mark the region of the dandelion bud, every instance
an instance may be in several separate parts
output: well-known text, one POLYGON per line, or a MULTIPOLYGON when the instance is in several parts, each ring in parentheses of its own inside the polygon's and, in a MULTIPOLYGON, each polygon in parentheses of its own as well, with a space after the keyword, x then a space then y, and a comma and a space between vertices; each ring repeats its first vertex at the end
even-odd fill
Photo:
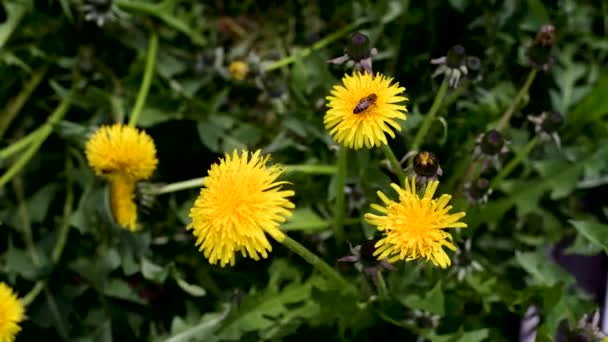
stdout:
POLYGON ((470 189, 470 194, 473 198, 480 199, 487 195, 488 191, 490 188, 490 183, 488 179, 484 178, 480 178, 473 182, 472 183, 470 189))
POLYGON ((496 155, 501 152, 501 151, 504 146, 505 142, 504 138, 501 133, 495 130, 490 130, 484 134, 480 144, 480 149, 484 154, 492 156, 496 155))
POLYGON ((350 43, 348 45, 346 51, 350 58, 356 62, 358 62, 362 60, 370 57, 371 53, 370 43, 369 39, 366 35, 359 32, 355 32, 351 37, 350 43))
POLYGON ((425 151, 421 151, 414 157, 413 168, 417 175, 427 177, 433 177, 437 176, 437 172, 439 169, 439 161, 433 153, 425 151))
POLYGON ((450 87, 454 87, 458 86, 460 79, 468 74, 467 59, 464 47, 460 45, 456 45, 448 51, 447 55, 431 60, 431 64, 439 65, 431 77, 435 77, 444 73, 450 87))
POLYGON ((234 61, 232 62, 231 62, 228 69, 233 78, 240 81, 245 79, 247 75, 249 72, 249 68, 248 64, 242 61, 234 61))
POLYGON ((555 112, 548 113, 544 116, 544 120, 540 124, 543 131, 550 134, 556 132, 564 123, 564 118, 562 114, 557 111, 553 111, 555 112))
POLYGON ((450 49, 447 54, 447 59, 446 63, 449 68, 459 68, 464 65, 465 65, 466 57, 465 50, 463 46, 459 45, 456 45, 450 49))
POLYGON ((538 32, 532 44, 528 50, 528 58, 530 63, 540 69, 548 72, 549 66, 553 63, 552 50, 556 40, 555 33, 555 29, 553 25, 544 25, 538 32))

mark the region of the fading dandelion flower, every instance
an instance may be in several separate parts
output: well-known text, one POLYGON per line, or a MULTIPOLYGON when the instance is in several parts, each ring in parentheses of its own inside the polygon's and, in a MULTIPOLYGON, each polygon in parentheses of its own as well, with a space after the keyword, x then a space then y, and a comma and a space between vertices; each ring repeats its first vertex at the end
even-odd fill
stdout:
POLYGON ((102 126, 90 137, 85 146, 85 151, 88 162, 98 176, 104 177, 110 181, 112 211, 116 223, 132 231, 137 230, 137 207, 134 200, 136 184, 139 181, 148 179, 153 173, 158 163, 156 156, 156 149, 152 138, 144 132, 132 127, 121 124, 116 124, 109 126, 102 126))
POLYGON ((377 48, 370 48, 369 38, 364 34, 356 31, 351 37, 348 46, 345 50, 345 55, 329 60, 328 63, 335 64, 342 64, 350 62, 364 70, 371 75, 373 75, 372 61, 372 57, 377 54, 377 48))
POLYGON ((483 168, 486 169, 491 163, 496 169, 500 169, 500 157, 510 151, 507 146, 509 143, 499 131, 493 129, 479 135, 476 140, 476 146, 474 152, 474 158, 483 160, 483 168))
POLYGON ((351 254, 337 260, 340 262, 349 262, 354 263, 356 268, 370 279, 375 287, 377 279, 377 273, 383 270, 395 270, 395 267, 386 260, 379 260, 374 256, 376 240, 368 240, 354 247, 349 243, 350 250, 351 254))
POLYGON ((445 194, 436 199, 432 199, 439 184, 438 180, 427 183, 422 199, 418 196, 415 177, 406 180, 404 189, 394 183, 390 186, 396 191, 399 197, 398 202, 391 200, 382 191, 377 193, 385 205, 372 204, 372 208, 383 215, 377 215, 369 213, 365 215, 366 221, 385 234, 384 238, 377 242, 375 254, 380 261, 387 258, 390 263, 399 260, 409 261, 423 258, 444 269, 452 263, 443 248, 444 246, 452 250, 456 250, 456 246, 452 242, 452 236, 443 229, 451 227, 464 228, 468 226, 459 220, 467 214, 463 212, 448 214, 451 208, 448 204, 452 196, 445 194))
POLYGON ((555 28, 553 25, 543 25, 537 33, 534 40, 527 49, 527 53, 528 63, 538 69, 547 72, 554 62, 553 50, 556 41, 555 28))
POLYGON ((220 162, 212 165, 207 176, 203 181, 200 193, 189 213, 192 221, 187 228, 192 230, 197 239, 196 244, 211 264, 219 264, 223 267, 228 264, 234 265, 237 252, 257 260, 267 257, 272 248, 266 237, 266 232, 280 243, 285 237, 284 233, 279 229, 279 225, 292 215, 291 211, 295 206, 287 197, 293 196, 294 192, 290 190, 281 190, 281 186, 288 182, 276 180, 283 173, 283 168, 277 165, 266 167, 269 156, 262 157, 260 150, 250 154, 244 150, 240 155, 235 148, 232 155, 227 154, 220 162))
POLYGON ((465 192, 465 196, 470 203, 475 205, 479 205, 487 203, 489 197, 493 191, 490 187, 490 182, 487 178, 480 177, 474 181, 466 183, 464 188, 465 192))
POLYGON ((342 145, 350 148, 359 149, 363 147, 371 148, 388 144, 385 133, 394 138, 395 134, 393 129, 400 131, 401 127, 396 119, 406 120, 407 107, 400 103, 409 99, 401 94, 405 91, 404 87, 399 87, 398 83, 391 85, 392 78, 386 77, 379 73, 374 76, 366 73, 362 74, 357 72, 352 75, 346 75, 343 79, 343 85, 337 85, 332 88, 331 95, 327 97, 329 108, 324 117, 324 123, 326 128, 335 141, 342 145))
POLYGON ((0 342, 10 342, 14 341, 16 336, 21 329, 20 324, 23 320, 25 316, 25 309, 23 304, 11 288, 3 282, 0 282, 0 342))
POLYGON ((113 0, 86 0, 82 8, 84 15, 84 19, 87 21, 94 21, 97 25, 101 27, 108 21, 115 20, 121 18, 126 18, 127 14, 114 5, 113 0))
POLYGON ((561 149, 561 140, 557 131, 563 126, 565 122, 564 117, 561 113, 557 111, 551 112, 544 112, 537 116, 528 116, 528 120, 535 124, 535 132, 540 135, 541 139, 546 140, 550 140, 554 142, 559 149, 561 149))
POLYGON ((238 60, 230 63, 228 69, 232 77, 237 80, 240 81, 244 80, 247 76, 250 70, 249 71, 249 66, 246 62, 238 60))
POLYGON ((430 61, 431 64, 438 65, 438 67, 432 75, 433 78, 438 76, 444 74, 450 87, 457 87, 460 81, 460 79, 468 74, 467 62, 467 58, 464 47, 460 45, 456 45, 448 51, 447 56, 443 56, 430 61))

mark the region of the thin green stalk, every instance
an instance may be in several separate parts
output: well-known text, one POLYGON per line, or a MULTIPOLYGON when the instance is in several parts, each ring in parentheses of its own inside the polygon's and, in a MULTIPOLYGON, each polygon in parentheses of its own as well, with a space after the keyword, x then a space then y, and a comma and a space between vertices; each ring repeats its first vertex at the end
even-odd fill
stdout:
POLYGON ((27 10, 25 4, 20 4, 17 2, 8 2, 5 4, 8 16, 6 22, 2 24, 3 28, 0 31, 0 49, 3 49, 6 43, 18 25, 25 15, 27 10))
POLYGON ((508 108, 503 114, 499 120, 496 126, 496 130, 501 131, 507 126, 509 122, 511 117, 515 111, 517 107, 525 95, 528 95, 529 89, 535 78, 537 73, 537 69, 533 68, 530 71, 524 84, 515 97, 508 108))
POLYGON ((377 270, 376 271, 376 286, 378 295, 382 300, 390 298, 389 297, 389 292, 384 278, 382 274, 380 269, 379 269, 377 270))
POLYGON ((343 228, 345 217, 345 194, 344 189, 346 181, 347 165, 347 148, 340 145, 338 155, 338 171, 336 177, 336 188, 335 192, 336 198, 334 214, 335 218, 335 235, 336 241, 339 245, 343 242, 345 237, 343 228))
POLYGON ((14 119, 19 113, 33 92, 38 86, 44 78, 48 69, 46 66, 34 72, 32 76, 24 86, 17 96, 10 101, 4 111, 0 115, 0 136, 1 138, 14 119))
POLYGON ((512 172, 523 160, 531 151, 534 147, 538 141, 538 136, 536 136, 529 141, 523 149, 518 152, 514 158, 510 160, 508 164, 498 173, 490 183, 490 187, 494 188, 512 172))
POLYGON ((317 42, 311 47, 296 52, 290 56, 285 57, 275 62, 274 62, 267 65, 262 69, 266 72, 281 68, 295 62, 295 61, 299 59, 307 56, 316 50, 319 50, 327 46, 353 30, 363 23, 363 21, 359 21, 347 26, 342 29, 335 32, 322 39, 317 42))
POLYGON ((297 254, 305 260, 324 275, 327 277, 336 281, 346 289, 354 289, 353 285, 341 276, 339 273, 320 258, 298 242, 285 235, 284 239, 279 242, 293 252, 297 254))
POLYGON ((42 125, 35 130, 29 133, 16 142, 11 144, 0 151, 0 160, 8 158, 14 154, 20 152, 29 146, 31 142, 36 140, 37 135, 41 132, 44 125, 42 125))
MULTIPOLYGON (((430 110, 426 115, 422 124, 415 137, 414 141, 410 150, 416 152, 417 152, 420 147, 430 128, 435 119, 436 115, 447 92, 448 88, 448 82, 445 77, 436 95, 434 101, 430 110)), ((413 162, 413 159, 410 160, 410 166, 413 162)))
POLYGON ((143 78, 139 92, 129 120, 129 126, 135 126, 143 109, 150 87, 154 73, 156 62, 158 47, 158 35, 154 30, 150 36, 146 62, 143 78))
POLYGON ((337 171, 337 167, 334 165, 312 165, 303 164, 299 165, 285 165, 285 173, 303 173, 308 174, 329 175, 334 175, 337 171))
POLYGON ((388 159, 392 169, 399 179, 399 182, 403 185, 407 176, 402 167, 401 164, 396 157, 389 145, 387 144, 388 145, 383 145, 382 149, 387 159, 388 159))
POLYGON ((40 131, 36 136, 27 150, 21 156, 0 178, 0 187, 2 187, 9 181, 22 169, 38 150, 42 144, 51 133, 55 124, 60 121, 70 108, 70 101, 71 95, 69 95, 64 97, 58 106, 51 115, 47 121, 42 127, 40 131))
POLYGON ((195 188, 201 188, 203 184, 205 177, 202 177, 173 183, 162 186, 157 189, 152 191, 153 193, 157 195, 169 193, 195 188))

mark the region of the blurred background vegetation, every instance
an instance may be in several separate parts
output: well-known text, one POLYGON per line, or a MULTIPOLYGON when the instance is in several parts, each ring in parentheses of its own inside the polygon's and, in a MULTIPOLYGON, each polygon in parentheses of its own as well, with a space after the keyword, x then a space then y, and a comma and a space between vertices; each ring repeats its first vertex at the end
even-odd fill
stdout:
MULTIPOLYGON (((539 341, 553 341, 559 326, 568 334, 578 333, 577 320, 592 312, 605 296, 604 290, 584 292, 569 273, 552 261, 552 246, 559 241, 575 241, 565 253, 594 256, 608 251, 608 204, 604 196, 608 181, 608 96, 608 3, 595 1, 481 0, 419 1, 291 1, 287 2, 166 0, 156 3, 140 0, 4 0, 0 9, 0 69, 2 74, 0 128, 0 276, 28 301, 27 318, 16 341, 39 340, 101 341, 146 340, 153 341, 280 340, 373 341, 389 335, 403 340, 460 341, 517 341, 520 321, 531 304, 540 309, 539 341), (439 192, 454 194, 456 210, 467 210, 468 228, 454 233, 459 252, 452 256, 454 265, 446 271, 418 262, 396 264, 397 270, 384 273, 389 293, 379 297, 375 287, 353 265, 336 262, 350 252, 347 244, 336 246, 331 227, 335 194, 334 175, 291 171, 284 177, 296 192, 296 215, 283 228, 358 285, 362 292, 356 297, 330 289, 308 264, 277 244, 268 260, 239 259, 233 268, 210 266, 185 228, 197 189, 154 196, 141 205, 142 230, 134 235, 114 225, 105 198, 105 183, 91 172, 82 153, 87 136, 100 124, 128 121, 140 91, 147 63, 154 65, 149 91, 137 125, 154 137, 160 162, 152 183, 171 183, 204 176, 211 163, 235 147, 272 153, 273 161, 289 165, 335 165, 335 148, 323 125, 326 95, 350 68, 326 62, 343 54, 352 32, 364 32, 377 50, 373 69, 393 77, 407 90, 409 113, 400 135, 389 143, 399 158, 407 153, 441 82, 429 60, 445 55, 456 43, 481 60, 480 78, 450 90, 422 147, 438 155, 443 171, 439 192), (469 205, 461 192, 477 136, 494 126, 522 86, 530 70, 525 50, 545 23, 556 26, 555 62, 547 72, 540 71, 504 133, 512 152, 503 157, 503 166, 519 156, 522 161, 496 185, 486 205, 469 205), (566 119, 560 133, 562 149, 547 140, 528 146, 536 132, 525 117, 558 110, 566 119), (242 79, 228 68, 233 61, 244 61, 249 69, 242 79), (158 37, 158 54, 150 56, 149 45, 158 37)), ((363 150, 349 153, 347 239, 355 246, 374 236, 374 229, 361 219, 380 188, 386 193, 395 177, 386 167, 380 150, 363 150)), ((606 262, 592 272, 607 275, 606 262)))

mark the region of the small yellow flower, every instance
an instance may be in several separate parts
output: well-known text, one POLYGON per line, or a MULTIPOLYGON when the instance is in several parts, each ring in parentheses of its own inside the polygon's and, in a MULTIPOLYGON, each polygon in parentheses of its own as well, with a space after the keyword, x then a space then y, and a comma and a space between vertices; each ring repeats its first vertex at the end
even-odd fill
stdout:
POLYGON ((389 258, 389 263, 404 259, 408 261, 421 258, 432 261, 434 265, 445 268, 451 264, 451 260, 443 249, 443 246, 453 250, 457 249, 452 243, 452 236, 442 229, 452 227, 464 228, 468 226, 459 220, 467 214, 463 212, 451 214, 447 213, 452 207, 447 205, 452 196, 445 194, 436 199, 432 198, 438 186, 438 181, 429 182, 421 199, 417 194, 415 176, 411 181, 407 178, 404 190, 395 183, 390 186, 399 194, 399 202, 395 202, 379 191, 377 193, 386 206, 372 204, 372 208, 384 214, 381 216, 369 213, 365 215, 366 221, 371 224, 377 226, 377 229, 385 233, 385 237, 377 242, 374 254, 380 261, 389 258))
POLYGON ((148 179, 154 171, 158 162, 156 158, 156 149, 152 138, 144 132, 132 127, 121 124, 115 124, 111 126, 103 126, 91 136, 86 145, 86 154, 89 164, 95 171, 97 175, 107 177, 118 173, 128 177, 135 181, 148 179))
POLYGON ((17 334, 21 329, 19 323, 24 319, 25 311, 24 305, 18 298, 11 288, 4 283, 0 281, 0 342, 10 342, 14 341, 17 334))
POLYGON ((153 173, 158 163, 156 156, 156 149, 152 138, 144 132, 132 127, 120 124, 115 124, 111 126, 103 126, 91 136, 86 145, 86 156, 90 165, 94 169, 96 174, 109 180, 111 185, 111 200, 112 212, 116 223, 133 231, 137 230, 137 207, 134 200, 136 182, 148 179, 153 173))
POLYGON ((211 264, 219 263, 223 267, 228 264, 234 265, 236 252, 240 252, 244 257, 248 256, 256 260, 267 257, 272 248, 264 233, 267 233, 280 243, 285 236, 278 226, 292 215, 291 210, 296 206, 286 198, 295 195, 293 191, 280 189, 286 181, 276 181, 283 171, 282 167, 275 165, 267 167, 269 156, 262 157, 260 149, 249 156, 249 152, 243 151, 240 156, 235 148, 231 157, 228 153, 219 163, 212 165, 207 176, 204 180, 200 194, 190 211, 192 222, 187 228, 192 230, 197 239, 196 244, 211 264))
POLYGON ((242 61, 234 61, 230 63, 229 67, 229 71, 233 78, 240 81, 240 80, 244 80, 249 72, 249 68, 248 64, 242 61))
POLYGON ((405 91, 404 87, 399 87, 398 83, 391 85, 392 78, 386 77, 378 73, 374 76, 367 73, 358 73, 347 75, 343 78, 343 85, 337 85, 332 88, 331 95, 327 97, 329 108, 324 118, 325 127, 336 142, 350 148, 359 149, 363 147, 371 148, 388 144, 385 132, 394 139, 395 135, 393 128, 400 132, 401 128, 396 119, 406 120, 406 106, 397 103, 407 101, 407 97, 399 95, 405 91))

